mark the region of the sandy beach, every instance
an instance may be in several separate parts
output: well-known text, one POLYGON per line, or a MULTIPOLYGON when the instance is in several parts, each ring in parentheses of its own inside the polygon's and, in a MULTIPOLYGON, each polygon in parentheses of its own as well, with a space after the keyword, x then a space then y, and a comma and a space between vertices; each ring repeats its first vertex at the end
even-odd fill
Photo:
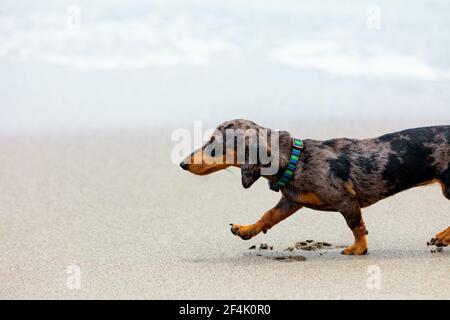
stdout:
MULTIPOLYGON (((170 160, 171 147, 170 134, 145 130, 122 131, 84 131, 68 133, 33 133, 7 134, 0 136, 0 253, 0 299, 130 299, 390 299, 450 299, 450 251, 431 253, 426 243, 435 234, 449 225, 450 202, 443 197, 439 186, 432 185, 407 191, 364 210, 364 216, 369 232, 369 255, 361 257, 340 256, 338 248, 315 251, 283 251, 298 242, 307 240, 324 241, 337 246, 352 244, 352 235, 340 213, 320 213, 305 208, 267 233, 246 242, 234 237, 229 230, 229 223, 250 224, 277 202, 279 195, 269 191, 263 179, 247 191, 241 187, 239 170, 225 171, 206 177, 196 177, 184 172, 170 160), (68 286, 68 266, 79 266, 81 273, 81 288, 72 290, 68 286), (370 286, 370 269, 379 271, 379 286, 370 286), (259 250, 260 243, 267 243, 274 250, 259 250), (294 256, 306 259, 282 259, 294 256), (248 250, 254 244, 257 250, 248 250)), ((343 122, 333 127, 311 123, 299 130, 287 125, 295 134, 315 138, 338 136, 367 137, 421 123, 384 123, 354 126, 343 122)))
POLYGON ((76 1, 23 1, 1 0, 0 13, 0 299, 450 299, 450 247, 435 253, 426 243, 450 224, 450 201, 444 198, 438 184, 406 191, 362 210, 369 231, 369 255, 358 257, 341 256, 341 247, 353 244, 353 236, 341 214, 304 209, 260 236, 246 242, 232 235, 229 224, 252 224, 277 203, 281 195, 269 190, 264 178, 244 191, 239 170, 233 169, 202 178, 185 172, 170 158, 175 144, 170 137, 176 128, 191 132, 199 119, 207 130, 226 120, 245 118, 269 128, 286 130, 300 139, 367 138, 409 128, 450 123, 450 2, 445 0, 423 1, 367 1, 323 2, 282 0, 250 1, 225 0, 207 1, 190 0, 76 1), (309 240, 331 244, 319 250, 307 251, 300 243, 309 240), (273 249, 259 251, 262 243, 273 249))

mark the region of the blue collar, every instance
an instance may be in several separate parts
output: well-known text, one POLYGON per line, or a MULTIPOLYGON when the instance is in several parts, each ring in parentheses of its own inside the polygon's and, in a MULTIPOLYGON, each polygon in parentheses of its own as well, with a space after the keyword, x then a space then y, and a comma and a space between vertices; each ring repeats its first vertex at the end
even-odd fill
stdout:
POLYGON ((288 165, 281 179, 274 183, 270 183, 270 189, 276 192, 278 192, 290 182, 297 168, 300 158, 301 152, 304 146, 302 140, 294 138, 291 153, 290 160, 288 165))

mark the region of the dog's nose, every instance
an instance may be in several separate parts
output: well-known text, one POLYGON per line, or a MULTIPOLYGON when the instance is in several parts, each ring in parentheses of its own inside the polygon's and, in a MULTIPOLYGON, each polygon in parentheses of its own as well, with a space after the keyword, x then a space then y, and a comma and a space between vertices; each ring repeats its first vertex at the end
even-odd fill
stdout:
POLYGON ((180 165, 181 168, 185 170, 188 170, 189 164, 184 162, 181 162, 180 165))

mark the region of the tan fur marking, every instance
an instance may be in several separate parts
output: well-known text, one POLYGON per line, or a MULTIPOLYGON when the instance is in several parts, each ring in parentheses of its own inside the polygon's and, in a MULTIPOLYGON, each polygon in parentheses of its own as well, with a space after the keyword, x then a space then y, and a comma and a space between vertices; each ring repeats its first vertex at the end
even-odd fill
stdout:
POLYGON ((441 182, 437 179, 431 179, 433 180, 426 181, 415 186, 416 187, 424 186, 432 184, 437 182, 441 182))
POLYGON ((317 206, 323 205, 323 202, 317 194, 313 192, 306 192, 300 194, 300 203, 305 204, 317 206))
POLYGON ((439 239, 442 245, 446 246, 450 245, 450 227, 448 227, 448 228, 444 230, 436 235, 436 238, 439 239))
POLYGON ((218 158, 213 158, 209 156, 204 153, 204 149, 201 149, 191 155, 191 163, 189 166, 189 171, 194 174, 199 175, 207 175, 227 168, 231 166, 237 166, 236 161, 237 163, 237 158, 235 152, 233 152, 234 164, 226 164, 226 154, 222 158, 216 157, 218 158))
POLYGON ((274 226, 294 213, 302 207, 298 204, 289 203, 285 198, 282 198, 277 206, 265 213, 255 224, 241 226, 243 225, 232 224, 231 232, 245 240, 247 240, 255 236, 261 232, 265 233, 274 226))
POLYGON ((348 182, 344 184, 344 187, 347 193, 349 193, 352 197, 356 197, 356 190, 355 192, 354 187, 352 183, 350 182, 348 182))
POLYGON ((368 244, 365 230, 366 230, 364 224, 362 227, 358 227, 352 230, 353 233, 355 238, 355 241, 353 245, 345 249, 343 252, 346 255, 363 255, 367 253, 368 244))

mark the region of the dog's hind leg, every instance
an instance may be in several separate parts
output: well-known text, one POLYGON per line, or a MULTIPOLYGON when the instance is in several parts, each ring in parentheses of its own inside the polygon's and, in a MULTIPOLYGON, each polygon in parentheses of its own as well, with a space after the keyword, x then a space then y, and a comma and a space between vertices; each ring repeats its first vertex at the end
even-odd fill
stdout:
POLYGON ((234 235, 238 236, 244 240, 248 240, 255 236, 261 232, 265 233, 271 228, 275 225, 288 217, 303 207, 301 205, 290 201, 283 197, 280 201, 275 207, 264 214, 255 224, 248 225, 243 226, 235 224, 231 224, 231 231, 234 235))
POLYGON ((347 224, 352 231, 355 239, 353 245, 345 249, 340 253, 347 255, 365 255, 368 250, 368 246, 366 234, 366 229, 365 224, 362 217, 361 210, 358 204, 354 203, 350 203, 344 206, 340 211, 346 220, 347 224))
MULTIPOLYGON (((435 237, 430 240, 429 245, 434 245, 440 247, 446 246, 450 245, 450 227, 449 227, 444 230, 436 235, 435 237)), ((448 169, 441 175, 439 181, 441 184, 444 196, 448 199, 450 200, 450 165, 448 169)))

